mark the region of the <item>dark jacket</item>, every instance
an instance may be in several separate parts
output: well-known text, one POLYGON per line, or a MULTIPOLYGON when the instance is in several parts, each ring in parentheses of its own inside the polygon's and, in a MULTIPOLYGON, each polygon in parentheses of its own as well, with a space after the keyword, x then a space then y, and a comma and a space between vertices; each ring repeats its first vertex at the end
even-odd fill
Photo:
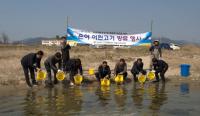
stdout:
POLYGON ((168 69, 168 65, 165 61, 161 60, 159 60, 158 59, 157 64, 153 63, 154 70, 157 72, 161 72, 168 69))
POLYGON ((36 57, 36 53, 30 53, 26 55, 21 59, 21 65, 22 63, 23 67, 31 67, 35 69, 37 68, 41 68, 40 63, 41 59, 40 59, 36 57))
POLYGON ((103 78, 104 77, 107 75, 110 75, 111 73, 110 68, 111 67, 107 66, 104 68, 101 64, 98 69, 99 76, 103 78))
POLYGON ((122 72, 125 72, 123 73, 127 72, 127 64, 126 63, 122 65, 119 64, 121 63, 117 63, 114 70, 115 74, 122 72))
POLYGON ((139 72, 143 73, 143 63, 139 64, 138 65, 137 61, 135 61, 131 70, 132 75, 134 72, 135 74, 139 74, 139 72))
POLYGON ((66 46, 66 44, 61 47, 62 56, 63 60, 69 60, 70 59, 69 50, 71 49, 70 45, 67 44, 66 46))
POLYGON ((70 59, 67 64, 69 68, 70 72, 75 73, 77 74, 79 70, 81 75, 83 74, 82 64, 81 66, 81 61, 80 61, 77 59, 70 59))
POLYGON ((49 65, 54 71, 58 71, 56 70, 61 69, 61 65, 62 61, 61 59, 57 60, 54 54, 53 56, 49 56, 45 61, 45 63, 44 61, 45 65, 49 65), (56 66, 57 62, 58 64, 58 69, 56 66))

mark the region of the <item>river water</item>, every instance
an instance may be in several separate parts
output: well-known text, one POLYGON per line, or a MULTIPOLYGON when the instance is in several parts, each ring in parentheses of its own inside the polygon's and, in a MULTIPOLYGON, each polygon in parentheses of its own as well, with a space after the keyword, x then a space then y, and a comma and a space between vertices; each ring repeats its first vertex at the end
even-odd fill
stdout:
POLYGON ((182 116, 198 116, 200 113, 200 82, 191 82, 187 83, 181 82, 167 82, 166 84, 160 83, 147 83, 143 85, 133 83, 129 83, 124 85, 119 85, 113 84, 109 87, 100 87, 98 83, 88 84, 84 84, 81 86, 75 86, 71 87, 60 84, 52 88, 37 87, 32 89, 28 89, 24 87, 12 87, 12 89, 8 89, 11 87, 1 88, 5 90, 0 94, 0 116, 32 116, 30 115, 39 116, 63 116, 78 115, 95 116, 93 115, 102 116, 155 116, 159 115, 164 116, 169 116, 173 115, 182 116))

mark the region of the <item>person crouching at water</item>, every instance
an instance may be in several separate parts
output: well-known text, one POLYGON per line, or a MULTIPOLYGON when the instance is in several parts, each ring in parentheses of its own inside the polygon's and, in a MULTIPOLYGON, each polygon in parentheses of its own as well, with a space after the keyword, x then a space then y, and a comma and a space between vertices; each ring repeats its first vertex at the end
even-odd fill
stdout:
POLYGON ((165 82, 165 74, 168 69, 168 65, 165 61, 156 59, 157 58, 153 58, 152 60, 153 64, 153 68, 155 71, 156 81, 153 82, 159 82, 159 75, 157 74, 160 74, 160 76, 163 82, 165 82))
POLYGON ((143 68, 143 63, 141 58, 138 58, 137 61, 135 61, 132 67, 131 72, 134 78, 134 81, 137 82, 138 80, 137 76, 139 73, 143 73, 141 74, 146 75, 146 72, 143 68))
POLYGON ((80 59, 70 59, 67 64, 69 67, 69 71, 70 75, 69 73, 70 79, 70 85, 74 85, 74 76, 78 74, 83 75, 83 73, 81 61, 80 59))
POLYGON ((63 64, 62 65, 63 71, 68 71, 69 69, 67 67, 67 62, 69 61, 70 57, 69 51, 71 48, 69 44, 67 44, 66 37, 62 37, 62 41, 61 46, 62 44, 61 48, 62 56, 62 62, 63 64))
POLYGON ((124 59, 120 59, 120 60, 115 66, 114 73, 117 77, 118 74, 123 75, 124 79, 124 81, 127 77, 127 65, 124 59))
POLYGON ((62 57, 60 52, 56 52, 58 53, 55 53, 55 55, 50 56, 45 60, 44 64, 47 72, 48 80, 46 82, 47 85, 53 85, 52 81, 51 70, 53 70, 54 74, 54 84, 57 84, 58 82, 57 78, 56 77, 56 73, 60 71, 61 71, 61 69, 62 57), (58 62, 58 68, 56 65, 58 62))
POLYGON ((95 75, 98 81, 99 81, 104 78, 110 78, 111 76, 110 77, 111 73, 110 68, 107 63, 106 61, 102 61, 104 62, 99 66, 97 74, 96 72, 95 75))
POLYGON ((44 54, 43 51, 39 51, 36 53, 30 53, 24 56, 21 60, 21 64, 23 68, 24 73, 27 85, 30 87, 34 86, 32 85, 37 85, 37 82, 36 82, 34 70, 40 70, 41 66, 40 65, 41 60, 44 54), (29 76, 29 72, 30 70, 30 75, 32 80, 32 84, 31 84, 29 76))

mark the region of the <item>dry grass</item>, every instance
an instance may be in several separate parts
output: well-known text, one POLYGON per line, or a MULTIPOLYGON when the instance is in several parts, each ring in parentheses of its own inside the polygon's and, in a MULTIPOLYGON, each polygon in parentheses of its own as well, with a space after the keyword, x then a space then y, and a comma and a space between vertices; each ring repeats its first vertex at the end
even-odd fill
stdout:
POLYGON ((199 77, 200 77, 200 71, 199 73, 200 67, 200 46, 190 45, 186 45, 188 46, 183 46, 181 50, 173 51, 168 51, 164 52, 164 59, 166 59, 168 61, 171 68, 171 72, 169 71, 168 73, 172 73, 174 75, 179 75, 179 68, 180 64, 190 64, 191 66, 191 73, 192 75, 190 76, 199 77))
MULTIPOLYGON (((127 60, 128 68, 130 69, 132 65, 134 60, 138 57, 144 58, 143 59, 145 64, 145 68, 148 68, 150 60, 148 49, 147 47, 135 47, 128 49, 110 49, 112 48, 98 49, 90 48, 86 46, 79 46, 71 49, 70 53, 72 58, 79 58, 82 60, 83 68, 86 70, 90 68, 98 68, 98 66, 103 60, 107 60, 111 68, 112 69, 113 69, 116 62, 121 58, 125 58, 126 62, 127 60)), ((26 54, 31 52, 35 52, 38 50, 42 50, 46 53, 42 61, 42 67, 44 68, 43 62, 46 58, 46 57, 55 53, 55 52, 60 50, 60 48, 58 47, 33 46, 6 46, 0 45, 0 76, 1 84, 14 83, 22 80, 23 82, 24 78, 23 73, 20 62, 21 58, 26 54)), ((200 62, 199 64, 200 58, 200 46, 189 45, 187 46, 183 46, 182 50, 172 51, 164 51, 163 55, 163 59, 167 61, 169 63, 170 67, 168 72, 167 75, 171 76, 175 75, 179 75, 179 65, 183 63, 188 63, 192 65, 191 70, 192 76, 198 76, 199 78, 200 62)))

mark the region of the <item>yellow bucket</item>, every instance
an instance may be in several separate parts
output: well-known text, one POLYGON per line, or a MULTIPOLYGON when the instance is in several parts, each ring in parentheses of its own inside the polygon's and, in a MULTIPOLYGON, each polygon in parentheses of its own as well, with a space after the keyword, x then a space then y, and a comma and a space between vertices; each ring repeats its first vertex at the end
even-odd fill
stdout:
POLYGON ((90 76, 91 75, 94 75, 94 71, 95 72, 93 68, 90 68, 88 72, 90 76))
POLYGON ((101 86, 110 86, 110 79, 104 78, 105 79, 101 79, 101 86))
POLYGON ((154 80, 155 78, 155 73, 152 71, 151 71, 147 74, 147 78, 150 80, 154 80))
POLYGON ((83 77, 80 75, 76 75, 75 74, 74 79, 75 84, 80 85, 83 80, 83 77))
POLYGON ((40 81, 45 79, 46 77, 46 72, 41 70, 39 71, 37 71, 37 73, 36 80, 40 81))
POLYGON ((65 76, 65 73, 62 71, 56 73, 56 78, 60 81, 64 80, 65 76))
POLYGON ((118 74, 115 78, 116 79, 114 79, 116 83, 121 83, 125 80, 123 80, 123 75, 118 74))
POLYGON ((141 83, 144 83, 146 80, 146 75, 141 75, 138 77, 138 81, 141 83))

